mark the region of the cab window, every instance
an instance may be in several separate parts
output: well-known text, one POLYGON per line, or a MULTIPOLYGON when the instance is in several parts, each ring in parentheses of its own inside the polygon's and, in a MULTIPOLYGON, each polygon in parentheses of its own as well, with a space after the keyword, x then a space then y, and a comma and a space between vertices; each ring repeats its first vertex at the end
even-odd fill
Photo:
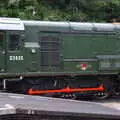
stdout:
POLYGON ((10 34, 9 37, 9 50, 12 51, 18 51, 20 48, 20 35, 16 34, 10 34))

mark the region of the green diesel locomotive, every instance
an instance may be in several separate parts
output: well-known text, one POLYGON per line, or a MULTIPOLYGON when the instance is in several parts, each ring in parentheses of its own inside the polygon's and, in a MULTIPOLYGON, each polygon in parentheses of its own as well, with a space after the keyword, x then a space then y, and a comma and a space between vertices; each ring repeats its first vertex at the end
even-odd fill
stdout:
POLYGON ((66 97, 77 98, 79 95, 84 94, 88 95, 89 94, 99 99, 103 99, 111 96, 112 94, 119 93, 120 83, 119 75, 120 71, 120 25, 111 23, 95 23, 73 22, 61 22, 39 21, 24 21, 17 18, 0 18, 0 82, 1 90, 14 91, 34 95, 34 94, 54 96, 62 97, 66 97))

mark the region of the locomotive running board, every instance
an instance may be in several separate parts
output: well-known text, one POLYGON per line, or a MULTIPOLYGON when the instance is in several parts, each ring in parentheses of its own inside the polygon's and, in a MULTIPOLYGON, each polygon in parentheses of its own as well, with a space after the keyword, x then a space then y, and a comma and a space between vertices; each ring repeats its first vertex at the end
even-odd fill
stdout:
POLYGON ((37 90, 29 89, 28 92, 29 95, 37 95, 42 94, 55 93, 66 93, 79 92, 83 92, 96 91, 104 91, 105 90, 103 85, 98 86, 100 87, 90 88, 74 88, 74 89, 67 87, 63 89, 47 90, 37 90))

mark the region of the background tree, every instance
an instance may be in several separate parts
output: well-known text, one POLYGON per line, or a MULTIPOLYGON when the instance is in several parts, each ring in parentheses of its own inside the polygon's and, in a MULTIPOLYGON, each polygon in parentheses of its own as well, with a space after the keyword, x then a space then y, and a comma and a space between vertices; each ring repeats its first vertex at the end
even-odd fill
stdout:
POLYGON ((119 21, 120 11, 120 0, 33 0, 35 1, 31 0, 1 0, 0 3, 0 16, 3 17, 18 17, 22 19, 41 20, 61 21, 81 21, 98 22, 102 22, 119 21))

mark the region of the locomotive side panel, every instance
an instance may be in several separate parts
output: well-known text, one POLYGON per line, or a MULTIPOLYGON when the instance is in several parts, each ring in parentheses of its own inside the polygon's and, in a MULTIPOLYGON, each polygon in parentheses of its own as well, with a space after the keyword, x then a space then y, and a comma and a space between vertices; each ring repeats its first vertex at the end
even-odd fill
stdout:
MULTIPOLYGON (((105 64, 101 62, 100 61, 98 56, 100 55, 104 55, 108 56, 113 55, 119 55, 118 50, 119 52, 119 41, 117 31, 116 31, 110 27, 104 30, 104 27, 100 28, 101 26, 97 28, 93 29, 93 26, 90 24, 86 26, 79 26, 79 23, 77 27, 72 25, 70 30, 68 26, 59 26, 55 25, 55 26, 50 23, 48 25, 44 23, 43 24, 37 23, 32 24, 32 26, 30 23, 25 25, 26 30, 25 35, 26 33, 25 49, 26 57, 25 61, 26 65, 26 72, 40 72, 41 75, 43 72, 47 74, 49 72, 51 75, 51 72, 55 72, 57 74, 58 72, 67 73, 69 72, 77 74, 103 74, 103 72, 107 74, 108 73, 115 73, 115 75, 118 71, 118 67, 116 70, 114 69, 107 68, 107 65, 113 63, 109 62, 112 60, 101 60, 106 63, 105 64), (98 67, 106 67, 106 68, 101 71, 98 67), (32 55, 32 50, 37 52, 33 54, 32 55)), ((115 56, 114 61, 119 61, 115 56)), ((115 63, 118 65, 119 63, 120 62, 115 63)))
POLYGON ((24 39, 23 37, 24 33, 20 31, 6 31, 6 55, 5 53, 6 57, 6 61, 5 59, 6 63, 6 72, 9 73, 19 73, 25 71, 25 65, 24 58, 25 60, 24 45, 24 39))
POLYGON ((25 26, 25 35, 26 39, 25 40, 25 44, 27 43, 27 45, 25 45, 25 51, 26 55, 26 67, 29 67, 29 69, 28 71, 24 71, 26 72, 30 72, 30 74, 31 76, 37 73, 38 76, 46 74, 52 75, 54 71, 54 74, 62 72, 64 72, 63 69, 62 51, 62 42, 61 33, 68 32, 69 32, 69 24, 64 22, 56 23, 58 22, 43 22, 27 21, 23 21, 25 26), (33 49, 36 49, 36 54, 32 54, 29 52, 33 49), (31 66, 31 65, 29 64, 33 62, 37 64, 35 66, 35 64, 31 66), (38 68, 36 71, 32 70, 34 71, 30 70, 33 68, 38 68), (36 48, 35 46, 32 46, 32 44, 36 44, 36 48), (34 59, 33 61, 33 56, 35 56, 34 59), (31 46, 29 45, 28 44, 31 44, 31 46), (26 46, 30 46, 28 47, 26 47, 26 46), (38 46, 40 47, 37 47, 38 46))
POLYGON ((63 37, 63 43, 64 47, 63 51, 64 61, 64 67, 65 71, 73 71, 78 73, 78 72, 82 74, 87 73, 87 74, 96 73, 100 74, 114 73, 116 74, 120 72, 118 71, 119 67, 119 51, 118 53, 119 47, 119 42, 118 35, 114 32, 108 32, 104 33, 93 31, 89 33, 80 33, 82 32, 74 33, 70 33, 66 35, 66 33, 63 37), (101 67, 106 68, 101 70, 100 70, 99 68, 101 67), (104 56, 104 58, 101 58, 101 60, 99 56, 104 56), (111 59, 110 57, 111 55, 112 57, 111 59), (103 61, 103 63, 102 64, 102 59, 103 61), (107 65, 110 64, 110 66, 107 65), (109 57, 107 57, 108 55, 109 57), (118 62, 115 62, 116 61, 118 62))
POLYGON ((97 72, 97 59, 95 57, 94 58, 92 53, 93 51, 91 45, 93 44, 92 41, 92 34, 78 33, 71 33, 67 34, 64 34, 63 39, 63 48, 64 64, 64 71, 75 72, 80 74, 81 72, 82 74, 84 73, 91 74, 89 73, 97 72))
POLYGON ((61 53, 61 42, 62 42, 61 38, 61 34, 58 32, 59 33, 55 32, 52 33, 48 32, 40 32, 39 35, 40 52, 40 57, 39 59, 41 60, 40 64, 40 68, 41 72, 59 72, 61 69, 61 65, 62 61, 61 56, 62 58, 61 53))
POLYGON ((38 27, 36 26, 26 26, 25 24, 25 30, 26 28, 25 35, 24 48, 25 60, 24 58, 25 64, 25 70, 26 74, 30 72, 36 73, 34 72, 40 72, 40 53, 39 49, 40 51, 40 46, 38 40, 38 34, 39 36, 38 31, 38 27))

